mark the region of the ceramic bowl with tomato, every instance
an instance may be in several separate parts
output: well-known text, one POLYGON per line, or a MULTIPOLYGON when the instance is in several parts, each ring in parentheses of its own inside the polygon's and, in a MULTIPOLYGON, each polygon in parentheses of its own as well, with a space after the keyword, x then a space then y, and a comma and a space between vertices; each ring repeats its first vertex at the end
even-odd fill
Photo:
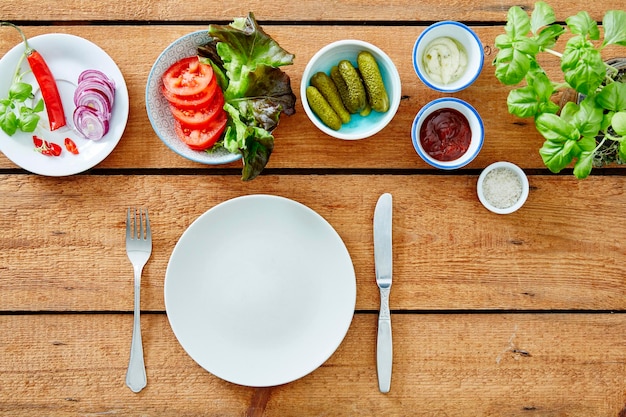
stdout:
POLYGON ((411 131, 413 145, 417 153, 425 162, 434 167, 445 170, 451 170, 463 167, 470 163, 480 153, 484 140, 484 128, 482 120, 478 112, 468 102, 452 97, 447 97, 434 100, 427 104, 419 111, 414 120, 411 131))
POLYGON ((394 117, 400 104, 401 92, 401 83, 398 71, 394 63, 386 53, 376 46, 365 41, 349 39, 334 42, 323 47, 310 59, 303 72, 300 90, 302 104, 307 115, 313 124, 320 130, 330 136, 346 140, 357 140, 373 136, 387 126, 394 117), (340 130, 335 130, 325 125, 312 109, 306 98, 306 90, 310 83, 312 76, 318 72, 325 72, 328 76, 332 67, 337 65, 340 61, 345 59, 350 61, 358 69, 357 58, 360 51, 367 51, 371 53, 377 62, 389 100, 389 109, 385 112, 379 112, 373 111, 365 117, 359 114, 351 114, 350 121, 341 125, 340 130))
MULTIPOLYGON (((211 113, 212 109, 204 100, 208 94, 204 92, 212 87, 203 84, 204 89, 201 95, 193 91, 176 91, 176 83, 172 81, 169 90, 167 83, 180 74, 181 67, 190 66, 188 60, 196 59, 198 47, 206 44, 210 41, 207 29, 186 34, 168 46, 159 56, 150 71, 146 88, 146 108, 149 119, 156 134, 171 150, 183 157, 196 162, 214 165, 230 163, 240 159, 242 154, 233 154, 222 148, 206 151, 201 148, 213 140, 218 131, 213 131, 204 127, 205 120, 211 113), (181 133, 181 120, 189 126, 203 127, 202 129, 187 129, 181 133), (188 98, 181 102, 176 101, 181 95, 188 98), (189 136, 186 141, 180 138, 185 135, 189 136)), ((197 85, 202 85, 202 81, 207 72, 201 68, 194 71, 194 76, 199 77, 197 85)), ((219 99, 213 95, 222 93, 216 90, 211 95, 214 103, 219 104, 219 99)), ((222 107, 216 104, 216 108, 222 107)))

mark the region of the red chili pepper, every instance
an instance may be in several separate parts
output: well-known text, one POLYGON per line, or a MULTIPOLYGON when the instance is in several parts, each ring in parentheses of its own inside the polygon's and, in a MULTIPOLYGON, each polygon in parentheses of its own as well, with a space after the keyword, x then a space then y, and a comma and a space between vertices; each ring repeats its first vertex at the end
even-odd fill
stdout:
POLYGON ((42 153, 43 155, 52 156, 59 156, 62 152, 62 148, 58 144, 44 140, 33 134, 33 142, 35 146, 35 150, 42 153))
POLYGON ((66 125, 65 115, 61 98, 54 77, 45 61, 40 53, 30 47, 24 34, 18 26, 8 22, 1 22, 0 25, 6 25, 11 26, 17 29, 22 37, 25 47, 25 53, 31 69, 40 87, 48 116, 51 132, 66 125))
POLYGON ((79 155, 79 151, 75 143, 71 138, 67 137, 64 141, 65 148, 71 153, 75 155, 79 155))

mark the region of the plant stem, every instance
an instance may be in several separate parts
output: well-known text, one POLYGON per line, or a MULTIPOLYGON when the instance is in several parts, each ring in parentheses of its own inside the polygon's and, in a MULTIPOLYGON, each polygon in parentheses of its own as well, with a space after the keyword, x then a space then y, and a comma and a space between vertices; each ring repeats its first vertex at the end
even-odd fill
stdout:
POLYGON ((564 57, 563 56, 563 54, 552 49, 548 48, 547 47, 544 51, 560 58, 564 57))

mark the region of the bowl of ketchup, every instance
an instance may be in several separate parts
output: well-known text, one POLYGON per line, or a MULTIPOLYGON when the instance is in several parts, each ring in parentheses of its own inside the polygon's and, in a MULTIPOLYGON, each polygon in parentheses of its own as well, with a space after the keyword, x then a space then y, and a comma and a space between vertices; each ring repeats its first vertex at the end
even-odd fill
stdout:
POLYGON ((484 128, 482 120, 478 113, 471 105, 464 101, 453 97, 447 97, 434 100, 423 107, 416 116, 413 123, 411 133, 413 145, 419 156, 426 162, 434 167, 447 170, 458 169, 470 163, 478 154, 482 147, 484 139, 484 128))

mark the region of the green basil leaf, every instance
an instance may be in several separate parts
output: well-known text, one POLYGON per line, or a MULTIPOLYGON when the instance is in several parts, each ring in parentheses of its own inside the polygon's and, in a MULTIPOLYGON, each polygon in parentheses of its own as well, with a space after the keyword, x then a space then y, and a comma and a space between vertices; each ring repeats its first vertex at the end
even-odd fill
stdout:
POLYGON ((16 131, 18 127, 18 121, 17 117, 14 112, 9 110, 4 112, 5 113, 0 114, 0 126, 7 135, 12 136, 16 131))
POLYGON ((537 116, 535 122, 537 130, 548 140, 558 142, 576 141, 581 137, 580 133, 574 124, 564 120, 555 114, 544 113, 537 116))
POLYGON ((531 61, 527 55, 511 48, 511 49, 500 50, 494 62, 496 67, 495 74, 499 81, 506 85, 515 85, 522 81, 531 67, 531 61))
POLYGON ((621 111, 614 114, 611 119, 611 124, 615 133, 621 136, 626 136, 626 111, 621 111))
POLYGON ((573 34, 580 35, 584 37, 588 37, 593 40, 598 40, 600 37, 600 33, 596 21, 591 18, 589 14, 585 11, 581 11, 575 15, 567 18, 566 23, 568 27, 573 34))
POLYGON ((21 82, 16 83, 12 84, 9 90, 9 99, 15 100, 19 102, 23 102, 31 97, 32 91, 32 86, 29 84, 21 82))
POLYGON ((554 11, 551 6, 546 3, 542 1, 535 2, 535 7, 531 15, 530 23, 531 25, 531 30, 533 34, 537 34, 542 27, 550 25, 556 21, 556 17, 554 11))
POLYGON ((37 126, 40 119, 39 115, 31 112, 24 112, 20 117, 18 121, 18 128, 24 132, 33 132, 37 126))
POLYGON ((587 96, 581 103, 577 111, 574 115, 573 122, 582 136, 594 138, 599 132, 601 128, 604 116, 602 109, 596 106, 594 96, 587 96))
POLYGON ((32 112, 40 112, 44 110, 44 103, 43 99, 40 99, 32 110, 34 111, 32 112))
POLYGON ((593 94, 601 84, 605 77, 606 73, 606 68, 601 56, 600 51, 594 49, 592 45, 586 42, 580 42, 580 37, 576 37, 576 39, 572 38, 567 44, 563 55, 561 67, 563 71, 565 79, 570 86, 583 94, 588 95, 593 94))
POLYGON ((605 86, 596 98, 596 103, 605 109, 618 112, 619 111, 626 110, 626 84, 613 82, 605 86))
POLYGON ((554 92, 554 87, 552 83, 547 76, 545 72, 541 69, 533 69, 527 74, 526 78, 528 85, 532 87, 540 101, 549 101, 552 96, 554 92))
POLYGON ((606 13, 603 20, 603 27, 605 32, 603 46, 611 44, 626 46, 626 11, 622 10, 611 10, 606 13))
POLYGON ((539 52, 539 46, 535 40, 530 38, 524 38, 518 39, 513 41, 513 47, 516 51, 533 56, 539 52))
POLYGON ((520 6, 513 6, 508 10, 507 17, 507 23, 505 26, 505 32, 509 34, 513 39, 524 37, 530 32, 531 26, 530 19, 526 12, 522 10, 520 6))
POLYGON ((575 103, 570 101, 565 104, 561 110, 560 114, 560 118, 565 121, 568 122, 572 122, 574 119, 579 110, 579 105, 575 103))
POLYGON ((540 31, 538 35, 535 39, 540 48, 544 49, 551 48, 555 45, 558 38, 565 32, 565 28, 557 24, 549 26, 540 31))
POLYGON ((508 95, 507 100, 507 104, 509 113, 522 118, 533 117, 538 113, 539 103, 535 92, 531 86, 525 86, 520 88, 511 90, 508 95))
POLYGON ((495 47, 501 50, 504 49, 508 48, 512 48, 513 43, 513 39, 509 35, 505 33, 506 34, 500 34, 496 36, 494 43, 495 47))
POLYGON ((574 156, 567 151, 564 147, 565 143, 559 143, 548 140, 546 140, 540 149, 539 152, 546 167, 552 172, 557 173, 569 165, 573 159, 574 156))
POLYGON ((578 157, 578 159, 575 164, 573 172, 576 178, 583 179, 587 177, 590 173, 593 167, 593 159, 595 151, 596 145, 595 137, 584 137, 578 142, 578 146, 580 150, 578 157))

